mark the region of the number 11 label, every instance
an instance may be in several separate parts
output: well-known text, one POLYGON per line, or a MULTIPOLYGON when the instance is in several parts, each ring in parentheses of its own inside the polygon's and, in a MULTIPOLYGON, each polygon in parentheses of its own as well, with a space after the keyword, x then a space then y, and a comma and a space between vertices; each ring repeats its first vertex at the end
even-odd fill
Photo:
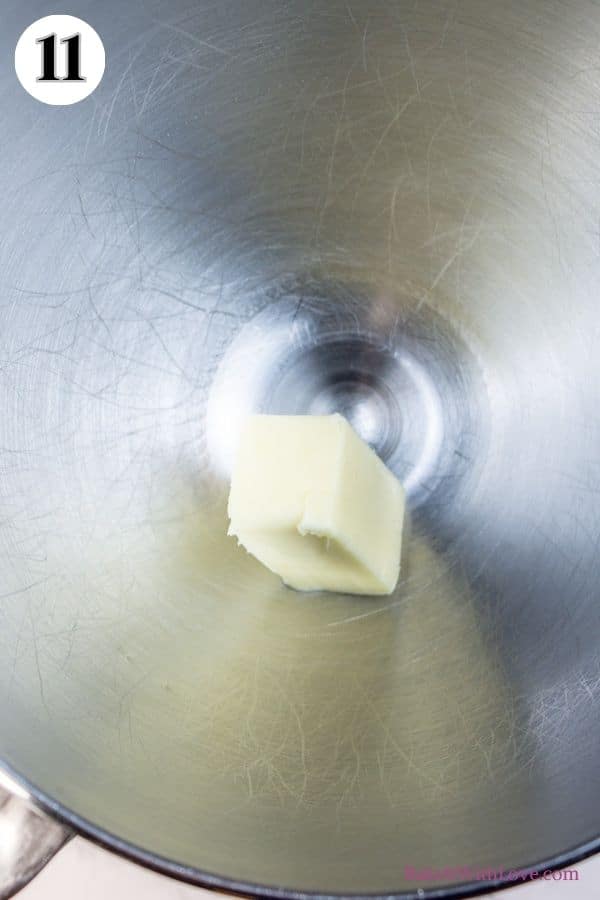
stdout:
POLYGON ((60 44, 66 44, 66 74, 60 78, 56 73, 56 51, 57 35, 53 33, 42 38, 38 38, 35 42, 42 45, 42 73, 36 80, 41 81, 85 81, 80 72, 80 53, 81 37, 80 32, 69 37, 60 39, 60 44))
POLYGON ((78 18, 66 15, 51 15, 38 20, 28 27, 20 37, 15 50, 15 68, 18 79, 29 94, 41 102, 52 105, 70 105, 84 99, 92 93, 101 81, 105 66, 105 54, 102 42, 98 34, 89 24, 78 18))

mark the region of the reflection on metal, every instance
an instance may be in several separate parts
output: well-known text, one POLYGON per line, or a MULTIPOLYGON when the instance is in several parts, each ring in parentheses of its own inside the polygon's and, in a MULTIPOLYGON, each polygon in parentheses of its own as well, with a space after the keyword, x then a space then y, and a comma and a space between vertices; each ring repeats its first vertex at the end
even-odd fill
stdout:
POLYGON ((0 787, 0 896, 3 900, 12 896, 30 880, 71 836, 71 831, 29 807, 20 797, 8 794, 0 787))
POLYGON ((4 771, 0 769, 0 789, 2 789, 9 794, 11 794, 24 800, 30 800, 30 793, 19 783, 4 771))

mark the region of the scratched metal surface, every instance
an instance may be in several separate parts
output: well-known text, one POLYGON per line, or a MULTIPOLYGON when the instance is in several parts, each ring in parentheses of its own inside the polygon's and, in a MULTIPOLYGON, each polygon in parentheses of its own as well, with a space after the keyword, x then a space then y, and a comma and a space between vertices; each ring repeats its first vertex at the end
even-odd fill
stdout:
POLYGON ((51 800, 113 838, 182 866, 244 882, 326 892, 403 891, 414 887, 404 865, 517 867, 591 841, 600 832, 599 457, 598 373, 600 245, 600 6, 587 0, 388 2, 107 0, 70 6, 100 32, 107 50, 107 73, 97 93, 77 107, 46 109, 24 94, 11 71, 17 34, 35 18, 56 11, 45 2, 5 3, 1 36, 2 172, 0 303, 0 757, 51 800), (227 475, 239 422, 252 409, 286 412, 343 411, 408 485, 412 512, 401 584, 389 600, 291 593, 225 537, 227 475))

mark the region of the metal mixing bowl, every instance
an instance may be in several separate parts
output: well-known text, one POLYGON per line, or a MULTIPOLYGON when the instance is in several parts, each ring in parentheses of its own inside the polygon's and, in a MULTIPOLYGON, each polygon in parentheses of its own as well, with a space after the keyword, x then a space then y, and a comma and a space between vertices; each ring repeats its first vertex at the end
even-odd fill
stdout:
MULTIPOLYGON (((2 161, 0 304, 0 759, 41 804, 87 834, 164 871, 227 889, 284 897, 296 892, 389 894, 440 887, 410 873, 428 866, 502 870, 565 861, 598 849, 600 806, 600 416, 598 410, 600 362, 600 5, 590 0, 155 0, 76 2, 71 10, 94 25, 106 44, 107 72, 97 92, 76 107, 45 107, 26 95, 13 74, 12 53, 21 30, 55 8, 29 0, 6 3, 1 39, 2 161), (401 583, 389 599, 297 594, 243 552, 225 533, 228 475, 239 426, 247 412, 313 413, 342 411, 406 485, 411 513, 401 583)), ((470 891, 457 875, 447 892, 470 891)))

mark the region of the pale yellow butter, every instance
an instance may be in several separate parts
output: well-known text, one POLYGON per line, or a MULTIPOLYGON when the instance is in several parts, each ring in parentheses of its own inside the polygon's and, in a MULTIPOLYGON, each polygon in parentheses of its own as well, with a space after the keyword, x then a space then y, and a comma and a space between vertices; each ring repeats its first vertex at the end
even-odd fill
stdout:
POLYGON ((324 590, 361 594, 390 594, 398 581, 405 500, 403 487, 370 447, 361 440, 343 417, 336 414, 328 416, 287 416, 257 415, 249 417, 242 432, 232 477, 228 509, 230 521, 229 534, 236 536, 245 549, 282 578, 289 586, 302 590, 324 590))

